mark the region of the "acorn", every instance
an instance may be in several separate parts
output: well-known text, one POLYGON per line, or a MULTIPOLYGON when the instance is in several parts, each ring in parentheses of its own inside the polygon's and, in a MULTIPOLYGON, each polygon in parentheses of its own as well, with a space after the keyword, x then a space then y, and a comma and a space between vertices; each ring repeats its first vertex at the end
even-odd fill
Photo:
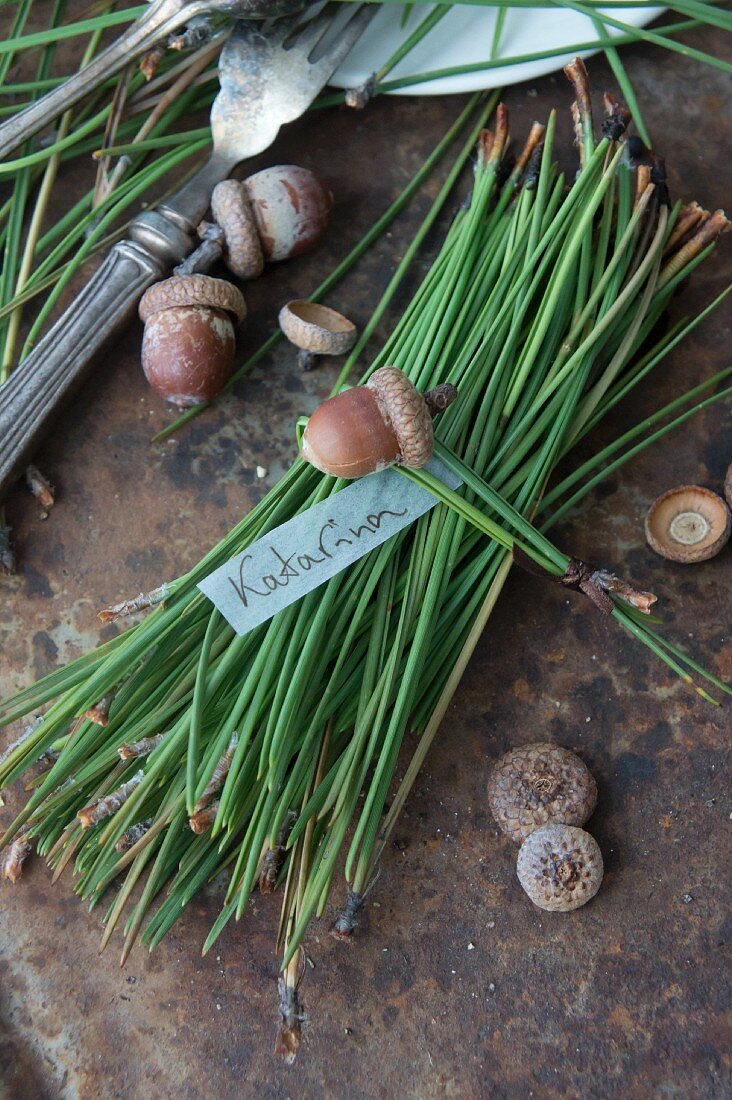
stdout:
POLYGON ((298 299, 289 302, 280 310, 279 317, 280 328, 290 342, 300 349, 298 363, 303 370, 311 370, 318 356, 336 356, 346 354, 354 345, 357 335, 356 327, 349 319, 336 311, 320 304, 298 299))
POLYGON ((495 765, 488 782, 488 800, 490 808, 501 830, 514 841, 521 842, 534 830, 549 822, 577 826, 583 825, 594 811, 597 801, 597 786, 588 768, 575 753, 551 743, 533 743, 505 753, 495 765))
POLYGON ((434 440, 432 416, 447 407, 457 396, 456 387, 444 383, 423 396, 401 370, 386 366, 376 371, 365 384, 342 392, 322 403, 310 418, 304 432, 301 451, 302 457, 322 472, 339 478, 357 478, 393 465, 403 465, 415 468, 424 466, 432 455, 434 440))
POLYGON ((333 203, 332 193, 310 170, 294 165, 281 165, 265 169, 243 180, 228 179, 217 184, 212 193, 211 207, 214 223, 202 221, 197 230, 202 243, 176 270, 179 275, 207 269, 221 257, 234 275, 244 280, 261 276, 265 262, 277 262, 293 258, 315 245, 325 233, 333 203))
POLYGON ((595 839, 583 829, 563 824, 547 824, 532 832, 522 843, 517 859, 517 874, 522 887, 536 906, 549 911, 567 912, 585 905, 598 891, 603 877, 603 863, 601 851, 595 839))
POLYGON ((646 540, 654 551, 671 561, 687 564, 706 560, 716 555, 728 541, 732 527, 732 516, 724 500, 716 494, 702 486, 684 485, 667 491, 656 500, 648 511, 645 521, 646 540))
POLYGON ((148 381, 160 396, 181 408, 209 402, 222 388, 232 374, 235 350, 235 329, 244 319, 247 311, 243 297, 237 288, 225 281, 198 274, 171 277, 151 286, 142 297, 138 313, 145 326, 142 347, 142 366, 148 381))

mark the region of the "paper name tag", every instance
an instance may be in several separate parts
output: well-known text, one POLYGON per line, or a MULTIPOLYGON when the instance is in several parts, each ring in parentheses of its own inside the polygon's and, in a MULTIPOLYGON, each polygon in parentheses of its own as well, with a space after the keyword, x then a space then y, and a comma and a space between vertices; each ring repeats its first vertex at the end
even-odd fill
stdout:
MULTIPOLYGON (((390 468, 363 478, 276 528, 205 578, 197 587, 210 599, 239 635, 243 635, 316 588, 425 514, 439 502, 434 495, 390 468)), ((442 463, 433 457, 425 468, 451 488, 458 488, 462 482, 442 463)))

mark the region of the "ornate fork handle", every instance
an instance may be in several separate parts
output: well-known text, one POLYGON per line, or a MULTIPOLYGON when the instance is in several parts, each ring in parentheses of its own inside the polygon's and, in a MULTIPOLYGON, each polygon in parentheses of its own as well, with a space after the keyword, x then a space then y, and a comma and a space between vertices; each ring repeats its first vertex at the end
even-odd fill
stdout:
POLYGON ((4 159, 25 140, 37 132, 68 108, 72 106, 162 37, 176 29, 197 15, 209 10, 212 5, 204 0, 152 0, 149 9, 137 20, 117 40, 82 69, 59 86, 11 118, 0 126, 0 160, 4 159))
POLYGON ((164 273, 167 263, 135 242, 125 241, 117 244, 75 302, 73 310, 67 311, 3 385, 0 406, 0 498, 13 480, 20 473, 38 446, 51 416, 62 402, 70 397, 86 376, 94 355, 118 326, 131 318, 141 293, 164 273))

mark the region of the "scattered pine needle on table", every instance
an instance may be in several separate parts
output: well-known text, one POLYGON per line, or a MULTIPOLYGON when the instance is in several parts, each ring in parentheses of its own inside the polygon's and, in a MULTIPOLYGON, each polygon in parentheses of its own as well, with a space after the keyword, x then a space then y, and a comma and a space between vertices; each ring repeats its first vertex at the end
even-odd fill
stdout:
MULTIPOLYGON (((513 161, 508 155, 508 113, 499 104, 491 130, 485 129, 489 107, 480 107, 449 184, 477 146, 473 185, 425 279, 364 377, 386 364, 401 368, 421 390, 452 381, 459 397, 436 422, 437 455, 464 483, 454 492, 424 470, 400 472, 431 490, 441 502, 429 514, 260 627, 239 638, 195 584, 262 535, 345 487, 299 459, 253 510, 191 572, 156 589, 150 614, 129 630, 7 700, 0 711, 3 726, 47 707, 0 762, 0 788, 29 777, 29 799, 1 842, 35 847, 58 875, 73 865, 76 890, 92 908, 107 900, 103 946, 121 929, 123 962, 138 937, 151 948, 161 941, 198 890, 223 871, 228 884, 222 908, 203 948, 207 952, 231 917, 240 918, 255 887, 283 896, 277 948, 281 958, 279 1051, 290 1060, 298 1050, 302 1014, 298 997, 307 927, 326 910, 338 867, 345 860, 346 900, 333 931, 350 939, 392 829, 514 560, 567 584, 587 566, 555 547, 546 535, 569 493, 574 500, 646 442, 629 432, 545 495, 554 468, 586 433, 657 365, 699 317, 665 334, 658 325, 674 289, 712 252, 727 220, 668 200, 663 163, 625 139, 630 114, 609 95, 597 135, 583 64, 569 66, 580 170, 565 177, 554 160, 555 113, 535 125, 513 161), (417 734, 416 748, 395 788, 395 772, 406 731, 417 734), (34 773, 39 755, 51 766, 34 773)), ((613 577, 604 610, 709 702, 730 689, 664 638, 645 614, 650 599, 613 577)), ((643 422, 658 434, 700 406, 729 395, 729 368, 643 422)), ((339 382, 345 385, 356 365, 352 355, 339 382)))

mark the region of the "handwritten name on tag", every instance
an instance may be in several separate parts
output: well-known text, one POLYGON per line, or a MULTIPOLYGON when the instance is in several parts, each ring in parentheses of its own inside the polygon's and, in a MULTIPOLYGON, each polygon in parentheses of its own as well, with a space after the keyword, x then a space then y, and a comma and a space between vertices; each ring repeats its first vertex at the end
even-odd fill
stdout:
MULTIPOLYGON (((392 468, 363 478, 276 528, 205 578, 197 587, 210 599, 239 635, 243 635, 316 588, 428 512, 439 502, 433 494, 405 478, 392 468)), ((427 465, 427 469, 451 488, 456 489, 462 482, 434 457, 427 465)))

